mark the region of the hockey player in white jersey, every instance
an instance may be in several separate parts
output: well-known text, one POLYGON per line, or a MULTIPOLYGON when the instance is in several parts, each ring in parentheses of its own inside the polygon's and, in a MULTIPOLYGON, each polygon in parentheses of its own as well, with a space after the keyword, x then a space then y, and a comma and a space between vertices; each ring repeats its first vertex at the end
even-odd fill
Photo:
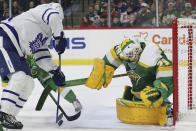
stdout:
POLYGON ((0 22, 0 74, 2 79, 8 79, 9 81, 8 86, 4 89, 2 93, 1 100, 0 121, 3 126, 10 129, 20 129, 24 126, 21 122, 17 121, 15 117, 20 111, 30 95, 34 87, 34 82, 31 76, 29 67, 25 59, 25 55, 33 54, 36 60, 36 64, 47 72, 51 72, 51 75, 54 81, 57 86, 63 86, 65 82, 65 77, 63 73, 59 70, 58 66, 54 63, 50 57, 50 53, 48 49, 48 44, 52 37, 55 40, 53 45, 58 54, 62 54, 65 50, 66 46, 66 40, 64 37, 62 21, 64 17, 62 8, 60 4, 56 3, 51 3, 40 5, 23 13, 22 14, 4 21, 0 22))

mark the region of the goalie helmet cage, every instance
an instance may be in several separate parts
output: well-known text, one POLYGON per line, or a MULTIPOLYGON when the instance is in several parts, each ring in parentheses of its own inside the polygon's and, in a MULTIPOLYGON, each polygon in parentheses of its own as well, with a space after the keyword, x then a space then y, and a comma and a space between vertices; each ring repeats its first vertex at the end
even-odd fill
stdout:
POLYGON ((184 18, 173 19, 172 32, 173 36, 173 91, 173 124, 175 125, 177 120, 182 121, 195 121, 196 123, 196 19, 184 18))

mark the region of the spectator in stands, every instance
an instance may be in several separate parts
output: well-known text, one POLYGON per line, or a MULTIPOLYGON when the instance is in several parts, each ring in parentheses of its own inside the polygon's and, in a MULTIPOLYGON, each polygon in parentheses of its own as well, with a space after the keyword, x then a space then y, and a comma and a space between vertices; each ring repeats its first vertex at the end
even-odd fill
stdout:
POLYGON ((0 20, 3 15, 3 5, 4 1, 2 0, 0 0, 0 20))
POLYGON ((107 3, 103 1, 102 1, 100 5, 100 9, 99 14, 104 14, 102 13, 107 12, 107 3))
POLYGON ((40 4, 46 4, 47 3, 46 0, 40 0, 40 4))
POLYGON ((121 1, 120 1, 119 5, 120 11, 120 13, 122 13, 126 11, 127 9, 127 4, 125 0, 121 1))
POLYGON ((85 16, 84 16, 81 23, 80 24, 80 28, 96 28, 96 27, 93 21, 91 21, 89 16, 87 15, 85 16))
POLYGON ((141 3, 141 8, 137 15, 137 18, 140 23, 141 21, 141 26, 150 26, 152 21, 152 17, 151 12, 149 9, 149 5, 146 3, 141 3))
MULTIPOLYGON (((0 21, 6 19, 7 11, 9 11, 8 4, 6 1, 2 0, 0 2, 1 10, 0 21)), ((9 16, 9 13, 8 14, 9 16)))
POLYGON ((99 20, 100 19, 99 15, 97 15, 94 9, 94 6, 90 5, 92 6, 89 6, 87 15, 88 15, 90 20, 94 22, 96 24, 99 20))
POLYGON ((130 17, 130 16, 133 12, 134 14, 133 8, 130 6, 128 6, 127 9, 127 11, 121 13, 120 16, 120 22, 123 24, 127 23, 128 21, 129 23, 130 17))
POLYGON ((192 7, 191 3, 185 3, 184 7, 185 5, 185 12, 184 10, 181 14, 181 18, 193 18, 192 13, 192 7))
POLYGON ((122 27, 122 24, 120 22, 119 16, 117 15, 113 17, 111 27, 113 28, 118 27, 122 27))
POLYGON ((131 15, 130 13, 129 21, 127 23, 123 24, 123 27, 138 27, 139 25, 139 23, 137 21, 136 16, 133 12, 131 15))
POLYGON ((184 7, 185 3, 185 0, 176 0, 176 8, 177 6, 176 10, 179 12, 181 12, 185 10, 185 5, 184 7))
POLYGON ((14 2, 13 0, 12 7, 12 16, 20 15, 19 14, 19 9, 20 11, 19 7, 20 8, 17 0, 15 0, 14 2))
POLYGON ((195 7, 196 7, 196 1, 194 0, 189 0, 190 3, 195 7))
POLYGON ((100 0, 96 0, 94 8, 96 13, 96 14, 100 15, 100 8, 101 10, 100 6, 101 4, 100 0))
POLYGON ((9 7, 7 2, 5 0, 3 3, 3 10, 10 8, 9 7))
POLYGON ((96 24, 96 27, 99 28, 107 28, 108 27, 107 24, 107 16, 106 15, 102 15, 101 14, 100 19, 96 24))
POLYGON ((9 18, 9 9, 7 9, 9 8, 5 9, 3 15, 0 20, 0 21, 5 20, 9 18))
POLYGON ((29 9, 36 7, 35 6, 35 5, 34 1, 30 1, 28 5, 29 9))
MULTIPOLYGON (((164 14, 163 6, 161 5, 159 5, 158 14, 159 12, 159 19, 158 17, 159 26, 165 26, 163 22, 163 18, 164 14)), ((156 10, 155 10, 152 12, 154 17, 153 17, 152 21, 152 25, 155 26, 156 26, 156 10)))
POLYGON ((179 17, 180 15, 180 13, 173 9, 176 9, 174 8, 175 4, 171 2, 169 2, 168 5, 168 7, 165 13, 164 12, 163 20, 163 24, 165 24, 167 26, 171 26, 172 24, 172 20, 179 17))
MULTIPOLYGON (((111 6, 110 10, 111 9, 110 11, 111 15, 112 20, 114 17, 114 16, 120 15, 119 14, 118 10, 115 6, 111 6)), ((104 10, 101 14, 108 16, 108 11, 106 6, 104 10)))

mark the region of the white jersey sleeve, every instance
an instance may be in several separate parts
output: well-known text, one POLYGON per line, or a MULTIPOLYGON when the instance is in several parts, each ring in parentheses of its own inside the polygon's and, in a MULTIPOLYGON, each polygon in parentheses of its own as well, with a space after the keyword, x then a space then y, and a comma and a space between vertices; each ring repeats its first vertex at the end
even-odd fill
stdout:
POLYGON ((52 60, 51 55, 49 51, 47 46, 44 46, 38 50, 34 53, 35 60, 37 65, 41 68, 48 72, 52 70, 58 69, 56 68, 58 67, 56 63, 52 60))
POLYGON ((49 3, 51 4, 47 4, 40 6, 37 7, 37 11, 35 13, 33 10, 32 14, 36 16, 37 16, 37 13, 40 12, 40 15, 42 19, 42 21, 50 27, 52 31, 53 36, 60 36, 60 34, 63 29, 62 21, 64 17, 63 12, 63 10, 60 4, 56 3, 49 3))
POLYGON ((12 19, 7 19, 9 20, 0 23, 0 27, 5 31, 6 31, 21 57, 25 55, 32 54, 33 54, 43 46, 45 46, 47 40, 52 37, 55 36, 55 37, 60 36, 60 34, 63 30, 62 20, 64 19, 63 10, 60 4, 56 3, 51 3, 49 4, 43 4, 29 10, 17 16, 12 19))

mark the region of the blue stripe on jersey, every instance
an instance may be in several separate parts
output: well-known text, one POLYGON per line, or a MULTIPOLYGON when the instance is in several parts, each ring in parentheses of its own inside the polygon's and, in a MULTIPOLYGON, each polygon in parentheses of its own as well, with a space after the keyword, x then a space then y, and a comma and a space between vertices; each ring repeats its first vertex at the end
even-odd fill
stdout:
POLYGON ((38 50, 34 52, 34 54, 40 52, 44 51, 48 51, 48 49, 38 49, 38 50))
POLYGON ((19 39, 18 34, 14 28, 15 27, 13 27, 6 23, 2 22, 1 23, 7 26, 13 34, 15 37, 18 43, 19 47, 20 47, 19 43, 19 39))
POLYGON ((19 97, 20 95, 17 93, 10 90, 4 89, 3 92, 5 92, 18 96, 18 99, 24 102, 28 101, 24 99, 19 97))
POLYGON ((43 56, 36 59, 36 62, 42 59, 51 58, 51 56, 47 55, 49 56, 43 56))
POLYGON ((53 8, 48 8, 48 10, 47 8, 42 16, 42 20, 46 23, 44 20, 44 16, 47 12, 47 11, 52 9, 53 8))
POLYGON ((3 79, 9 74, 10 74, 11 71, 9 69, 3 54, 1 50, 0 51, 0 63, 1 61, 0 66, 0 75, 3 79))
POLYGON ((19 105, 16 103, 16 102, 8 98, 1 98, 1 100, 9 101, 10 102, 14 104, 15 104, 16 107, 20 108, 24 107, 19 105))
POLYGON ((49 13, 49 14, 47 18, 47 24, 49 24, 49 19, 50 15, 55 14, 59 14, 59 12, 53 12, 49 13))

